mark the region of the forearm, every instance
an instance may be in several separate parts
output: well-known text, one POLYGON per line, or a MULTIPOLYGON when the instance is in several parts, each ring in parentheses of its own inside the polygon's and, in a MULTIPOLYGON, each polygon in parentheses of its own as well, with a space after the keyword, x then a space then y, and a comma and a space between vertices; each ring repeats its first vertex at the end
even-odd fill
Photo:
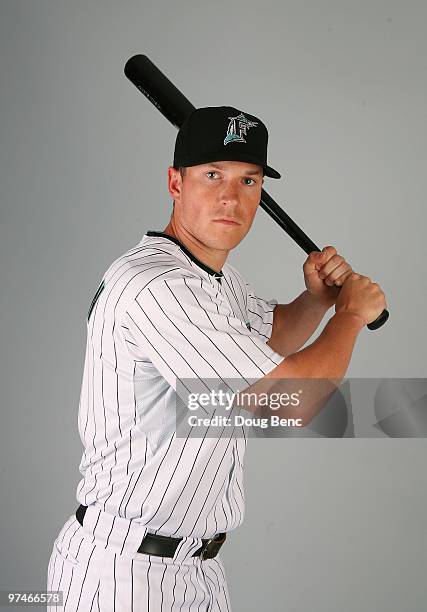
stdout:
POLYGON ((345 312, 336 313, 328 322, 319 337, 311 344, 302 350, 290 355, 260 381, 263 385, 262 391, 269 391, 268 382, 274 382, 272 389, 276 391, 292 393, 296 388, 303 391, 302 396, 303 400, 299 408, 285 407, 280 411, 280 417, 297 416, 301 418, 304 425, 308 424, 311 420, 321 409, 331 394, 341 383, 348 368, 357 338, 364 325, 359 316, 345 312))
POLYGON ((325 304, 317 300, 306 290, 293 301, 287 304, 277 304, 274 310, 273 317, 273 331, 271 337, 267 342, 270 347, 281 355, 286 356, 297 352, 307 341, 312 336, 332 304, 325 304))
POLYGON ((356 340, 363 326, 361 318, 351 313, 343 312, 338 312, 330 319, 317 339, 303 350, 291 355, 278 366, 278 372, 281 367, 289 374, 296 377, 321 379, 322 378, 333 379, 341 382, 348 368, 356 340))

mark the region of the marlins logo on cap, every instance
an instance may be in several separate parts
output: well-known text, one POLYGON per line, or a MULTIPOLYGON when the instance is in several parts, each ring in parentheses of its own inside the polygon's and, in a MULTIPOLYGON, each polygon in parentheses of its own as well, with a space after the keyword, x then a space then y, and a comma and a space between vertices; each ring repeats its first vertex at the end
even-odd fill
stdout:
POLYGON ((248 129, 252 127, 256 127, 258 124, 258 122, 254 122, 247 119, 243 113, 241 113, 235 117, 228 117, 230 120, 227 131, 227 134, 224 140, 224 146, 231 142, 246 142, 242 135, 246 135, 248 129), (237 133, 236 122, 238 122, 238 127, 239 133, 237 133))

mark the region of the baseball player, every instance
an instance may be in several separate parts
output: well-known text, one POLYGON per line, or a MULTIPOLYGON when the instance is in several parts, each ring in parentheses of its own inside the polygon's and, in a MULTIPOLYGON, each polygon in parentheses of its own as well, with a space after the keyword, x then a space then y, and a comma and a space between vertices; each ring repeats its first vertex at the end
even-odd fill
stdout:
POLYGON ((252 285, 227 261, 228 253, 240 243, 250 229, 259 204, 264 176, 280 179, 280 174, 267 164, 268 129, 259 118, 232 107, 204 107, 190 113, 176 137, 173 166, 168 169, 168 187, 174 202, 170 221, 163 231, 147 231, 139 243, 114 261, 103 276, 88 310, 86 351, 78 417, 79 432, 85 449, 79 466, 82 477, 76 491, 78 506, 55 539, 48 567, 48 590, 63 592, 63 611, 108 612, 231 611, 230 596, 220 550, 230 532, 242 523, 244 516, 243 461, 246 444, 246 435, 178 436, 176 431, 177 399, 197 381, 205 389, 207 380, 234 386, 233 391, 245 390, 252 381, 291 377, 340 378, 345 374, 358 333, 385 308, 384 295, 376 283, 356 273, 332 246, 310 254, 303 266, 306 290, 289 305, 258 297, 252 285), (332 304, 336 310, 317 341, 300 351, 332 304))

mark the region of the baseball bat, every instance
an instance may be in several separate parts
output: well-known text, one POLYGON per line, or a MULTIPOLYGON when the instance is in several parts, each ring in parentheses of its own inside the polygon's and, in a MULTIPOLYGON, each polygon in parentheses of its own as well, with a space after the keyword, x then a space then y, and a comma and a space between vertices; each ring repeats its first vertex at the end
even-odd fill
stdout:
MULTIPOLYGON (((183 94, 161 71, 146 55, 138 54, 128 59, 125 65, 124 72, 126 76, 144 95, 178 130, 185 119, 195 108, 192 104, 183 94)), ((286 213, 263 188, 259 204, 285 232, 308 254, 313 251, 322 251, 286 213)), ((366 326, 372 331, 382 326, 390 316, 388 310, 384 309, 377 318, 366 326)))

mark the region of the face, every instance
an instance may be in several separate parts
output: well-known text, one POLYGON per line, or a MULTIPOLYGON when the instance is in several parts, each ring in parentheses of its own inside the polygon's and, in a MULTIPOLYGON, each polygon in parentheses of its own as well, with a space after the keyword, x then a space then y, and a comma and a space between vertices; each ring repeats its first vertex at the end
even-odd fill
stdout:
POLYGON ((237 161, 220 161, 189 167, 182 179, 179 170, 169 167, 168 172, 170 194, 175 201, 174 220, 177 226, 208 247, 221 250, 230 250, 239 244, 250 229, 260 201, 263 182, 263 168, 259 165, 237 161), (224 223, 217 221, 224 218, 234 220, 238 223, 224 223))

